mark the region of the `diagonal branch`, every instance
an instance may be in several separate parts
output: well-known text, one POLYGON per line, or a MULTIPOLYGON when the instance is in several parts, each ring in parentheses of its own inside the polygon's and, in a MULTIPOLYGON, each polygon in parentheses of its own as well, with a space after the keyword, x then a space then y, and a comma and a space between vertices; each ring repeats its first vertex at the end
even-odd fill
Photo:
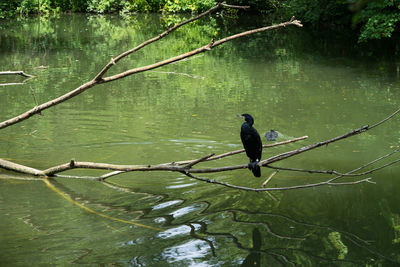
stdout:
POLYGON ((279 161, 293 156, 319 147, 325 145, 347 138, 351 136, 359 134, 368 130, 369 130, 369 126, 367 125, 340 136, 321 142, 316 143, 308 146, 303 147, 299 149, 283 153, 273 157, 263 160, 258 164, 261 166, 265 166, 271 163, 279 161))
POLYGON ((180 60, 191 57, 195 55, 209 51, 213 48, 223 44, 224 43, 230 41, 253 34, 275 29, 293 25, 300 27, 302 27, 300 21, 292 19, 292 20, 274 25, 247 31, 224 38, 217 41, 212 41, 208 44, 196 49, 181 55, 174 57, 152 64, 145 66, 132 69, 126 71, 118 74, 102 78, 102 82, 107 83, 105 82, 110 82, 116 80, 138 73, 158 68, 162 66, 167 65, 180 60))
MULTIPOLYGON (((393 161, 381 166, 364 172, 358 173, 353 172, 349 173, 340 173, 334 170, 323 171, 321 170, 311 170, 303 169, 291 168, 279 167, 268 165, 266 167, 279 171, 278 170, 292 171, 299 172, 315 173, 336 175, 339 177, 348 176, 346 177, 362 176, 373 172, 382 169, 391 165, 395 164, 400 161, 400 159, 393 161)), ((392 155, 395 153, 399 152, 399 148, 390 153, 377 159, 372 163, 374 163, 377 161, 392 155)))
MULTIPOLYGON (((112 58, 108 64, 90 81, 67 93, 59 97, 37 106, 15 117, 2 122, 0 122, 0 129, 7 127, 20 122, 40 113, 44 110, 59 104, 68 100, 71 98, 76 96, 96 85, 116 80, 138 73, 154 69, 195 55, 201 53, 206 52, 213 48, 231 40, 257 33, 265 31, 293 25, 300 27, 302 26, 300 21, 292 19, 290 21, 241 33, 233 35, 215 42, 213 41, 206 45, 194 50, 169 59, 145 66, 128 70, 118 74, 103 78, 103 75, 119 60, 147 45, 160 39, 168 34, 172 30, 168 30, 161 35, 143 43, 137 47, 127 51, 115 58, 112 58)), ((197 19, 223 6, 223 3, 203 13, 196 17, 177 25, 172 28, 173 30, 197 19)))
MULTIPOLYGON (((281 145, 292 143, 303 140, 308 138, 308 136, 304 136, 300 137, 275 143, 271 144, 265 144, 264 143, 263 148, 269 148, 281 145)), ((238 149, 240 150, 236 150, 224 153, 217 155, 211 157, 206 159, 205 161, 208 161, 215 160, 241 153, 245 152, 245 150, 243 149, 238 149)), ((174 162, 174 164, 179 165, 183 165, 188 163, 192 160, 185 160, 187 161, 182 161, 174 162)))
POLYGON ((236 9, 246 9, 250 7, 246 6, 234 6, 228 5, 224 2, 222 2, 213 7, 206 11, 192 18, 182 22, 174 26, 169 28, 165 31, 159 35, 144 42, 136 47, 122 53, 116 57, 111 59, 109 63, 97 74, 94 80, 98 81, 101 80, 105 73, 114 65, 120 60, 125 57, 137 51, 146 46, 163 38, 168 35, 168 34, 185 25, 201 18, 216 11, 217 10, 223 7, 226 7, 236 9))
POLYGON ((23 71, 0 71, 0 75, 18 75, 28 78, 33 78, 36 76, 28 74, 23 71))

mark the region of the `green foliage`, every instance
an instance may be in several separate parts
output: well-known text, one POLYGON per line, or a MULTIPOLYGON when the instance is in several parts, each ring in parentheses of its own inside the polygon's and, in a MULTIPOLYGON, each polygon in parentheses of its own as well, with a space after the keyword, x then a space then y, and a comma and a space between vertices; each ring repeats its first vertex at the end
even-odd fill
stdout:
POLYGON ((115 0, 90 0, 88 3, 88 5, 87 10, 91 12, 102 13, 115 11, 117 7, 118 5, 119 7, 119 1, 115 0))
POLYGON ((268 1, 262 0, 235 0, 231 1, 227 1, 229 4, 246 6, 250 6, 250 8, 253 12, 262 13, 270 13, 274 11, 277 11, 277 9, 282 7, 282 5, 281 5, 283 1, 275 0, 266 0, 268 1))
POLYGON ((216 5, 217 2, 214 0, 168 0, 164 6, 163 8, 163 12, 166 13, 173 13, 190 12, 192 13, 205 11, 206 10, 216 5))
POLYGON ((88 0, 87 11, 91 12, 100 13, 106 13, 119 12, 123 13, 140 12, 159 12, 165 1, 166 0, 88 0))
MULTIPOLYGON (((295 16, 305 23, 315 27, 323 26, 352 28, 359 31, 359 42, 364 42, 373 39, 389 38, 397 31, 400 20, 400 0, 286 0, 282 1, 274 0, 229 0, 228 4, 239 5, 250 5, 251 11, 266 14, 271 18, 282 20, 295 16)), ((137 12, 145 13, 161 11, 166 14, 181 13, 197 13, 202 12, 217 4, 220 0, 10 0, 0 2, 0 19, 11 17, 15 15, 25 15, 36 13, 43 15, 68 11, 80 12, 111 13, 118 12, 122 14, 137 12)), ((235 17, 238 11, 227 9, 223 11, 225 17, 235 17)))
POLYGON ((305 23, 307 23, 315 27, 326 26, 338 26, 350 28, 351 27, 360 31, 359 38, 359 42, 364 42, 373 39, 379 39, 387 37, 391 37, 400 21, 400 0, 355 0, 351 1, 343 0, 337 0, 333 1, 327 0, 288 0, 282 3, 282 7, 279 11, 282 17, 288 17, 294 15, 305 23))
POLYGON ((284 16, 288 17, 295 16, 303 22, 308 23, 312 25, 331 24, 339 24, 345 21, 349 21, 351 17, 351 13, 349 11, 349 6, 348 1, 344 0, 337 0, 333 1, 327 0, 288 0, 283 3, 281 12, 284 16))
POLYGON ((148 12, 152 10, 151 6, 149 4, 146 0, 132 0, 130 1, 122 1, 124 2, 122 8, 122 13, 133 12, 148 12))
POLYGON ((399 26, 400 16, 400 0, 382 0, 378 1, 374 1, 370 2, 363 8, 355 14, 354 19, 354 23, 363 25, 361 29, 361 33, 359 37, 359 41, 362 42, 366 41, 370 39, 379 39, 389 37, 391 37, 393 32, 395 31, 395 25, 399 26))
POLYGON ((328 239, 337 251, 338 253, 338 257, 336 257, 340 260, 343 260, 347 254, 348 252, 348 248, 344 244, 341 239, 341 236, 339 232, 332 232, 328 234, 328 239))

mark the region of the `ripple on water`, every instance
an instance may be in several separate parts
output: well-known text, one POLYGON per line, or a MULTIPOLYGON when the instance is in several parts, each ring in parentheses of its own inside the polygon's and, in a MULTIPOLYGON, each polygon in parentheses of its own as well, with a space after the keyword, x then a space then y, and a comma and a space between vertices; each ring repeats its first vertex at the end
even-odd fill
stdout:
POLYGON ((176 185, 166 186, 166 189, 176 189, 188 187, 194 185, 198 183, 190 183, 188 184, 180 184, 176 185))
POLYGON ((186 266, 192 266, 196 264, 196 266, 209 266, 208 264, 198 265, 199 263, 196 262, 195 259, 204 258, 209 254, 210 247, 208 243, 204 241, 200 240, 191 240, 187 242, 180 245, 175 246, 165 249, 161 256, 170 263, 179 262, 185 261, 186 266))
POLYGON ((155 205, 154 207, 153 205, 153 210, 157 210, 161 209, 174 205, 179 204, 183 202, 182 200, 173 200, 165 202, 155 205))
POLYGON ((183 216, 192 212, 198 210, 202 208, 202 205, 200 204, 195 204, 185 207, 179 209, 170 213, 174 218, 177 218, 183 216))
MULTIPOLYGON (((190 233, 192 228, 186 225, 182 225, 177 227, 176 227, 168 229, 168 230, 161 232, 157 234, 157 237, 165 239, 168 238, 172 238, 178 236, 185 235, 190 233)), ((196 224, 194 226, 196 231, 197 230, 200 228, 200 225, 196 224)))

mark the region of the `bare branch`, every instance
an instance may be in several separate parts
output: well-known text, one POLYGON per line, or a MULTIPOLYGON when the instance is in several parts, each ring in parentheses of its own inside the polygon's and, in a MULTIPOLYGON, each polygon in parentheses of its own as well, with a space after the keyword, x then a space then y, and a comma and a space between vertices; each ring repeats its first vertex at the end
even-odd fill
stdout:
POLYGON ((28 80, 27 78, 25 81, 24 79, 24 82, 13 83, 0 83, 0 86, 5 86, 18 85, 22 85, 26 83, 24 83, 27 79, 28 80))
POLYGON ((266 185, 272 178, 274 176, 278 173, 278 170, 277 170, 271 174, 261 186, 263 188, 265 188, 266 185))
POLYGON ((15 117, 2 122, 0 122, 0 129, 7 127, 25 120, 46 109, 64 102, 77 95, 98 84, 109 82, 129 76, 138 73, 154 69, 195 55, 201 53, 209 51, 212 48, 234 39, 256 33, 274 29, 291 25, 295 25, 297 26, 301 25, 299 21, 295 20, 282 23, 245 32, 227 37, 216 42, 212 42, 199 48, 184 54, 146 66, 132 69, 118 74, 103 78, 103 75, 117 62, 121 59, 151 43, 156 41, 162 38, 172 31, 184 25, 210 13, 222 6, 222 4, 220 4, 193 18, 179 24, 166 31, 160 35, 149 40, 136 47, 121 54, 115 58, 112 58, 108 64, 90 81, 67 93, 59 97, 37 106, 15 117))
POLYGON ((0 75, 19 75, 27 78, 25 79, 21 82, 5 83, 1 83, 0 86, 18 85, 22 85, 26 83, 25 82, 31 79, 36 77, 36 76, 28 74, 22 71, 2 71, 1 73, 0 71, 0 75))
POLYGON ((302 148, 287 152, 278 155, 264 160, 259 163, 260 166, 265 166, 271 163, 279 161, 293 156, 302 153, 316 148, 325 145, 329 145, 327 144, 332 143, 351 136, 356 135, 368 130, 370 126, 364 126, 360 128, 352 131, 343 135, 321 142, 316 143, 302 148))
POLYGON ((42 176, 46 175, 43 173, 43 171, 29 167, 15 163, 2 159, 0 159, 0 168, 1 168, 27 174, 38 176, 42 176))
POLYGON ((199 159, 195 160, 194 160, 186 165, 185 167, 186 169, 190 169, 193 166, 198 163, 206 160, 214 155, 214 153, 212 153, 210 154, 205 156, 199 159))
POLYGON ((115 58, 112 58, 108 64, 98 73, 94 79, 96 81, 97 81, 101 80, 105 73, 114 65, 120 60, 125 57, 137 51, 146 46, 163 38, 168 35, 168 34, 185 25, 201 18, 214 12, 222 7, 236 8, 237 9, 241 8, 243 9, 247 7, 235 6, 230 6, 225 4, 225 2, 222 2, 213 7, 206 11, 192 18, 182 22, 174 26, 169 28, 165 31, 159 35, 153 38, 146 41, 134 48, 124 52, 115 58))
MULTIPOLYGON (((227 171, 247 168, 247 164, 240 165, 201 169, 192 169, 191 167, 199 162, 216 159, 244 152, 244 150, 230 151, 217 156, 210 154, 202 158, 193 160, 153 165, 120 165, 103 163, 83 162, 77 162, 74 160, 68 163, 49 168, 43 171, 20 165, 4 160, 0 161, 0 167, 7 169, 34 175, 52 176, 57 173, 76 168, 112 170, 113 172, 103 175, 97 179, 102 180, 124 172, 139 171, 175 171, 185 173, 187 176, 189 173, 207 173, 227 171)), ((270 167, 269 164, 310 150, 363 132, 369 130, 369 126, 365 126, 348 133, 328 140, 323 142, 319 142, 314 144, 274 156, 259 163, 261 166, 270 167)), ((344 176, 350 176, 364 175, 399 162, 400 160, 394 161, 385 165, 360 174, 352 174, 357 171, 397 152, 398 150, 394 151, 367 164, 345 174, 341 174, 337 172, 331 171, 331 174, 339 174, 339 175, 327 181, 320 183, 310 185, 315 186, 328 184, 344 176)), ((300 140, 306 137, 302 137, 291 140, 283 141, 289 143, 300 140)), ((382 123, 393 117, 393 113, 385 119, 382 123)), ((289 189, 300 188, 304 188, 304 186, 296 186, 289 189)), ((198 179, 209 182, 210 180, 196 177, 198 179)), ((279 145, 284 142, 269 145, 270 146, 279 145)), ((282 191, 287 189, 278 189, 282 191)))
MULTIPOLYGON (((265 144, 264 143, 263 148, 269 148, 277 146, 295 142, 303 140, 308 138, 308 136, 304 136, 300 137, 292 139, 274 143, 272 144, 265 144)), ((240 149, 238 150, 232 151, 213 156, 205 160, 206 161, 216 160, 219 159, 237 154, 245 152, 245 150, 244 149, 240 149)), ((174 163, 174 164, 179 165, 183 165, 188 163, 191 161, 179 161, 174 163)))
POLYGON ((246 10, 244 9, 248 9, 251 7, 249 6, 239 6, 226 4, 226 2, 222 2, 221 5, 225 7, 237 9, 242 9, 246 10))
POLYGON ((36 76, 28 74, 22 71, 2 71, 1 70, 0 75, 20 75, 24 77, 30 78, 34 78, 36 76))
POLYGON ((75 89, 55 99, 49 101, 43 104, 37 106, 13 118, 7 120, 0 123, 0 129, 7 127, 14 124, 18 123, 31 117, 36 114, 38 114, 42 111, 56 105, 61 103, 81 93, 90 88, 96 84, 94 81, 89 81, 91 82, 86 83, 75 89))
POLYGON ((260 28, 244 32, 237 34, 221 39, 217 41, 212 41, 208 44, 196 49, 181 55, 174 57, 152 64, 145 66, 132 69, 126 71, 118 74, 102 78, 102 82, 107 83, 105 82, 110 82, 116 80, 138 73, 158 68, 162 66, 167 65, 180 60, 191 57, 198 54, 206 52, 226 42, 246 36, 253 34, 275 29, 288 26, 293 25, 300 27, 302 26, 300 22, 301 21, 293 20, 270 26, 260 28))
POLYGON ((387 117, 381 121, 369 127, 369 129, 371 129, 377 126, 378 126, 383 123, 390 119, 394 116, 400 112, 400 107, 399 109, 387 117))
MULTIPOLYGON (((328 183, 332 183, 334 181, 343 177, 343 176, 352 174, 375 163, 388 157, 398 152, 400 150, 395 150, 370 162, 344 174, 343 175, 339 175, 327 181, 328 183)), ((400 161, 400 159, 386 164, 380 167, 376 168, 364 173, 364 174, 368 174, 381 169, 385 167, 389 166, 396 163, 400 161)))

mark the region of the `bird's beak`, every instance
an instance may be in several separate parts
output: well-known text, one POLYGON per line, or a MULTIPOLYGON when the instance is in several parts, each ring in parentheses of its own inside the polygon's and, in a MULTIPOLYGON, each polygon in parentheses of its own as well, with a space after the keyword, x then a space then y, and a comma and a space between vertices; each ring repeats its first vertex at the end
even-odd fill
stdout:
POLYGON ((237 117, 243 118, 245 117, 241 115, 237 115, 237 117))

